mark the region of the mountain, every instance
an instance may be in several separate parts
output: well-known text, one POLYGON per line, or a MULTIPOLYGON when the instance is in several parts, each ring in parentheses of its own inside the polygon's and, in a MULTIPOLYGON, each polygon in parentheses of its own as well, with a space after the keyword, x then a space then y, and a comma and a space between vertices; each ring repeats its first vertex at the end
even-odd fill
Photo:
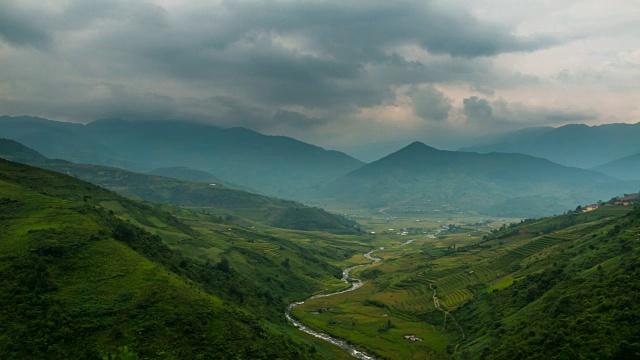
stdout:
POLYGON ((0 158, 17 162, 26 163, 30 163, 43 162, 48 159, 43 155, 34 150, 27 147, 22 144, 13 140, 5 139, 0 138, 0 158))
POLYGON ((294 241, 254 232, 226 223, 218 223, 214 217, 183 210, 185 218, 179 218, 161 207, 132 200, 69 176, 0 159, 0 217, 2 221, 0 236, 0 274, 3 283, 0 293, 0 359, 100 359, 112 353, 114 359, 194 359, 198 358, 305 359, 330 358, 323 344, 292 332, 282 314, 287 303, 304 297, 329 285, 340 284, 341 269, 327 263, 344 260, 363 248, 345 242, 339 251, 330 250, 332 246, 320 239, 303 247, 294 241), (133 351, 140 357, 115 357, 133 351))
POLYGON ((413 211, 437 211, 456 208, 499 216, 525 217, 546 215, 563 212, 579 204, 591 202, 635 189, 638 183, 627 183, 594 171, 567 167, 527 155, 496 153, 484 154, 438 150, 419 142, 415 142, 388 156, 364 166, 327 185, 322 190, 321 194, 336 201, 374 208, 384 208, 391 207, 396 210, 413 211))
MULTIPOLYGON (((216 183, 188 181, 161 176, 137 173, 117 168, 97 165, 77 164, 62 160, 49 159, 15 141, 0 139, 0 158, 22 160, 21 162, 61 173, 96 184, 120 194, 153 202, 191 207, 241 222, 246 219, 278 227, 299 230, 316 230, 337 233, 356 233, 360 230, 358 224, 339 215, 331 214, 319 208, 311 207, 292 201, 269 197, 240 190, 226 188, 220 181, 216 183)), ((172 168, 165 171, 184 174, 186 168, 172 168)), ((204 173, 187 169, 186 173, 200 175, 204 173)))
POLYGON ((603 173, 623 179, 632 180, 636 180, 640 179, 640 153, 636 154, 609 162, 592 168, 592 170, 598 171, 603 173))
POLYGON ((551 129, 545 128, 532 131, 524 130, 506 134, 493 143, 463 148, 459 151, 484 153, 497 152, 526 154, 547 159, 563 165, 585 168, 591 168, 607 162, 640 152, 640 144, 637 140, 640 136, 640 123, 634 124, 610 124, 595 126, 589 126, 582 124, 573 124, 551 129))
POLYGON ((38 118, 5 116, 0 118, 0 132, 6 137, 21 142, 51 158, 62 158, 78 163, 87 163, 120 167, 130 170, 147 172, 158 168, 173 167, 186 167, 211 173, 233 183, 253 189, 265 194, 283 197, 304 197, 311 189, 343 175, 363 165, 360 161, 340 152, 328 150, 284 136, 267 136, 245 128, 230 128, 226 129, 204 124, 182 121, 128 121, 120 119, 107 119, 95 121, 86 125, 63 123, 38 118))
POLYGON ((199 170, 187 168, 188 167, 166 167, 164 168, 160 168, 147 172, 152 175, 156 175, 178 179, 205 182, 222 183, 222 180, 211 174, 207 172, 199 170))
POLYGON ((135 170, 141 169, 125 159, 125 157, 111 148, 88 139, 84 132, 86 127, 81 124, 59 122, 35 117, 23 116, 18 117, 0 116, 0 132, 2 136, 19 142, 50 158, 66 159, 70 161, 77 162, 126 167, 135 170))

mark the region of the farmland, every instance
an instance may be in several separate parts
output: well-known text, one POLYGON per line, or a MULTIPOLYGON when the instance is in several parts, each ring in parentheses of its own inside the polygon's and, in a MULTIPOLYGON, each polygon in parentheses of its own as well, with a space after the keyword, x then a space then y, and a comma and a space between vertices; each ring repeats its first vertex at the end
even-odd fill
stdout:
POLYGON ((382 214, 347 214, 361 223, 368 232, 373 233, 370 244, 382 248, 375 253, 384 261, 355 271, 352 276, 367 280, 365 286, 353 292, 309 301, 295 309, 291 314, 313 329, 344 339, 378 357, 394 359, 430 359, 447 358, 470 343, 465 328, 469 325, 456 319, 459 310, 484 294, 503 291, 528 278, 531 269, 547 262, 565 249, 571 248, 595 228, 605 226, 611 218, 628 213, 632 208, 605 207, 588 213, 575 212, 566 215, 539 220, 489 219, 467 214, 446 214, 442 216, 416 219, 414 215, 409 216, 382 214), (406 335, 414 335, 423 341, 411 342, 405 339, 406 335))

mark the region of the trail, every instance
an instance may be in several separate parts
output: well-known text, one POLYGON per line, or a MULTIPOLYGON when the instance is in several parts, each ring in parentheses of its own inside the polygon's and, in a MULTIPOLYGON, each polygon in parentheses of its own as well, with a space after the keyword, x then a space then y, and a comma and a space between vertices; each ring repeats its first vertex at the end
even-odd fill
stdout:
POLYGON ((289 304, 285 313, 286 318, 296 327, 300 330, 317 338, 324 340, 348 351, 351 356, 363 360, 375 360, 377 359, 361 351, 350 345, 345 341, 332 337, 329 335, 312 330, 305 326, 300 322, 291 317, 290 313, 292 309, 310 300, 341 294, 355 290, 363 286, 365 283, 358 279, 353 279, 349 277, 350 272, 357 268, 367 266, 382 261, 382 258, 377 258, 371 255, 378 249, 374 249, 362 255, 372 261, 370 264, 356 265, 343 270, 343 275, 341 280, 346 283, 351 283, 352 285, 349 289, 327 294, 314 295, 303 301, 293 303, 289 304))
POLYGON ((435 307, 439 310, 443 312, 445 316, 444 321, 443 328, 443 332, 446 328, 446 320, 448 316, 450 316, 460 331, 462 335, 462 339, 455 344, 454 350, 457 350, 459 345, 466 340, 466 336, 464 331, 463 329, 459 324, 453 315, 448 312, 450 311, 445 310, 441 307, 439 299, 437 297, 436 291, 432 284, 430 282, 429 285, 430 287, 433 292, 433 296, 432 296, 434 304, 435 307))

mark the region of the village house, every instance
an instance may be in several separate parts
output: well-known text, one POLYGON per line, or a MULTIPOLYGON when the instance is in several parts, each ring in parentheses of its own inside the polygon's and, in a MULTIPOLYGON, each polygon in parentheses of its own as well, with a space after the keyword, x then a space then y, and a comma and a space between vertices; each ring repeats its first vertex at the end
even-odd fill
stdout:
POLYGON ((413 342, 424 341, 421 338, 417 337, 416 336, 411 334, 412 335, 404 335, 404 339, 408 341, 413 342))
POLYGON ((587 212, 598 209, 600 206, 601 205, 597 205, 593 204, 595 205, 590 205, 585 207, 583 210, 583 212, 587 212))

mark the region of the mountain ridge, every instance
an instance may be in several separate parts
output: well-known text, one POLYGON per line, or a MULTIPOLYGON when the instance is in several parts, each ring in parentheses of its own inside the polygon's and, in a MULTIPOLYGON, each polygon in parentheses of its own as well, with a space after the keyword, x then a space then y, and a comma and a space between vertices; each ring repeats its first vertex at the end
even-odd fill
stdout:
POLYGON ((619 123, 589 126, 584 124, 570 124, 551 129, 547 131, 539 131, 533 130, 528 133, 523 129, 504 134, 495 141, 489 144, 464 147, 459 151, 486 153, 494 151, 510 153, 520 153, 545 158, 562 165, 586 168, 591 168, 613 160, 640 152, 640 143, 636 142, 640 135, 640 122, 635 124, 619 123), (517 136, 519 132, 524 132, 528 136, 517 136))
POLYGON ((212 173, 230 182, 253 189, 271 196, 288 197, 303 197, 313 188, 347 173, 365 163, 338 151, 329 150, 288 137, 267 135, 245 128, 222 128, 200 123, 173 120, 143 121, 131 121, 118 118, 112 118, 97 120, 86 125, 59 122, 26 117, 13 118, 4 115, 0 120, 0 130, 5 137, 21 142, 51 158, 62 158, 75 162, 119 167, 133 171, 144 172, 163 167, 183 166, 212 173))
POLYGON ((634 189, 636 184, 628 184, 610 176, 589 170, 563 166, 544 159, 522 154, 495 153, 483 154, 467 152, 439 150, 422 143, 415 142, 389 155, 360 168, 327 185, 321 190, 321 194, 330 199, 355 202, 368 207, 385 207, 392 206, 420 211, 436 211, 438 206, 452 205, 461 209, 483 212, 498 216, 510 215, 520 217, 551 215, 590 201, 595 201, 597 197, 607 197, 634 189), (537 202, 540 208, 535 210, 537 202))

